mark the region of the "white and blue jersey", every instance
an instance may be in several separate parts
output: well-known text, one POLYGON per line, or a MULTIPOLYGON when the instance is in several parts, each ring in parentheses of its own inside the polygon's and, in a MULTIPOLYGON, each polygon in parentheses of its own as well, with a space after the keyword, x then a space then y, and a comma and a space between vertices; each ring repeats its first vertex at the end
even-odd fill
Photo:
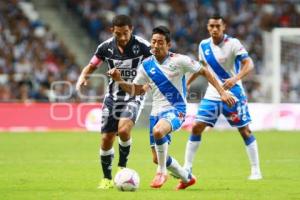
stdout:
MULTIPOLYGON (((238 39, 227 36, 229 35, 224 35, 223 41, 217 45, 213 43, 212 39, 210 38, 201 41, 199 48, 199 60, 204 62, 208 64, 208 69, 213 73, 220 84, 223 84, 225 80, 236 75, 240 72, 241 65, 241 61, 249 57, 248 53, 244 47, 238 39)), ((216 123, 218 116, 222 113, 227 119, 230 124, 235 127, 242 127, 248 124, 251 120, 250 116, 248 111, 247 100, 241 81, 239 81, 228 91, 236 98, 237 102, 231 109, 223 102, 221 102, 220 96, 216 89, 210 84, 209 85, 206 92, 203 100, 201 101, 196 119, 198 121, 206 122, 208 124, 212 126, 216 123)))
POLYGON ((140 66, 139 66, 137 75, 133 82, 138 85, 143 85, 148 83, 151 88, 152 95, 153 99, 152 104, 152 109, 150 119, 150 141, 152 146, 154 143, 154 139, 152 134, 152 130, 156 123, 162 118, 166 120, 170 123, 172 127, 172 131, 179 129, 184 121, 186 113, 186 85, 185 74, 188 72, 198 72, 202 67, 198 62, 193 60, 187 56, 170 52, 163 62, 159 64, 154 55, 144 60, 140 66))
POLYGON ((133 82, 134 83, 139 85, 143 85, 148 83, 152 89, 151 90, 153 96, 152 109, 151 115, 157 116, 160 113, 169 110, 174 110, 174 109, 183 114, 185 114, 186 110, 186 85, 185 74, 188 72, 197 72, 201 69, 201 65, 187 56, 173 53, 169 53, 168 55, 162 63, 159 63, 153 55, 144 60, 140 66, 139 66, 137 75, 133 82))

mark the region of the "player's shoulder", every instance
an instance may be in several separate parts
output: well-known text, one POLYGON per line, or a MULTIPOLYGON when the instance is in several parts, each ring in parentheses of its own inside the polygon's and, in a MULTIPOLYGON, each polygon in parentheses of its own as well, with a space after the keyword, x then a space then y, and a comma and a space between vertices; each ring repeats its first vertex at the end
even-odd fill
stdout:
POLYGON ((201 40, 199 44, 200 47, 202 44, 206 44, 211 42, 211 38, 207 38, 202 40, 201 40))
POLYGON ((230 36, 231 35, 225 35, 224 42, 225 43, 239 44, 240 42, 240 40, 238 38, 230 36))
POLYGON ((97 49, 103 48, 107 48, 108 46, 112 44, 114 38, 112 37, 102 42, 98 45, 97 49))
POLYGON ((149 45, 150 47, 150 43, 146 40, 140 36, 136 35, 133 35, 134 39, 139 43, 142 45, 144 45, 148 47, 149 45))

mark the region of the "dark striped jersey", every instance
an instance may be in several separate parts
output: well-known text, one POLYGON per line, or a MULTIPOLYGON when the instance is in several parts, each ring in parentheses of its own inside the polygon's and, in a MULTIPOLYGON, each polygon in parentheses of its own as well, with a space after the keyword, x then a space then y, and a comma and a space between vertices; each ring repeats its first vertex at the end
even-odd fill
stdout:
MULTIPOLYGON (((96 50, 95 55, 100 59, 108 64, 108 69, 116 68, 120 70, 122 78, 126 81, 131 83, 137 74, 137 68, 143 60, 151 55, 150 50, 150 46, 149 42, 142 38, 133 34, 130 40, 125 48, 124 52, 122 53, 118 50, 116 39, 113 37, 101 43, 96 50)), ((108 88, 108 93, 104 96, 113 98, 113 100, 118 101, 126 101, 133 98, 129 94, 123 91, 115 81, 110 78, 108 88)), ((142 100, 143 96, 135 96, 136 100, 142 100)))

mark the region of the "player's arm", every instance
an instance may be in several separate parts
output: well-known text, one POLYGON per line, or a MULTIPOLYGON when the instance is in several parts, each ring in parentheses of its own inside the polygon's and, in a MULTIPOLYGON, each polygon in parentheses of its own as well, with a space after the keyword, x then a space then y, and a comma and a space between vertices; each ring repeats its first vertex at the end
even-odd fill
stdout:
POLYGON ((207 68, 208 67, 204 66, 199 70, 198 74, 206 77, 209 83, 213 85, 216 89, 220 95, 221 96, 221 100, 225 102, 229 107, 231 107, 235 104, 235 100, 233 96, 226 92, 223 88, 219 83, 217 80, 207 68))
POLYGON ((121 78, 121 74, 119 70, 115 68, 112 69, 107 72, 107 73, 113 80, 117 82, 122 89, 124 91, 128 93, 133 96, 140 95, 141 95, 145 94, 149 86, 147 84, 143 85, 140 85, 132 83, 127 82, 121 78))
POLYGON ((103 61, 95 55, 93 57, 87 66, 84 67, 77 81, 76 86, 76 90, 79 91, 82 86, 87 86, 89 77, 90 75, 91 74, 96 70, 98 65, 102 64, 103 61))
POLYGON ((253 70, 254 66, 252 59, 249 56, 241 61, 241 69, 239 73, 237 75, 225 80, 224 85, 223 83, 223 87, 226 91, 227 90, 233 87, 238 81, 243 79, 245 77, 253 70))

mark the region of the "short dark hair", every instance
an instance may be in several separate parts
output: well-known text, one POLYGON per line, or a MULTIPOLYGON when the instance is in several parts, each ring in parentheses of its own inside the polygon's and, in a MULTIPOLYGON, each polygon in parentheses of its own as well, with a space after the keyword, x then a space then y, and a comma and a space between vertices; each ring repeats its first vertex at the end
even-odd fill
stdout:
POLYGON ((169 43, 171 40, 170 32, 168 28, 164 26, 159 26, 155 27, 152 31, 152 35, 156 34, 160 34, 164 35, 167 42, 169 43))
POLYGON ((112 22, 112 26, 114 27, 115 26, 121 27, 122 26, 127 26, 132 27, 132 21, 130 17, 126 15, 117 15, 113 18, 112 22))
POLYGON ((220 14, 216 13, 212 15, 208 18, 208 20, 211 19, 219 20, 220 19, 224 22, 222 23, 226 23, 225 19, 220 15, 220 14))

